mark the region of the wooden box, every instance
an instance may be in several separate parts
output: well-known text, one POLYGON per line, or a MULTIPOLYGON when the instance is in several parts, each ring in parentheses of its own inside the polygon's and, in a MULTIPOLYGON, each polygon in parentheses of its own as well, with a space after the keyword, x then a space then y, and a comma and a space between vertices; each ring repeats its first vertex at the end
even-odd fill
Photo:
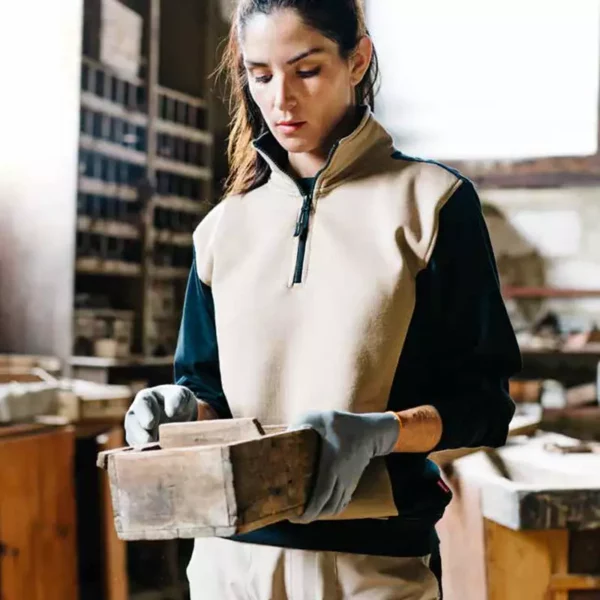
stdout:
POLYGON ((59 397, 59 405, 56 413, 70 421, 109 421, 122 422, 133 399, 134 394, 128 386, 100 384, 83 380, 73 379, 62 379, 61 384, 62 388, 59 397))
POLYGON ((63 379, 58 380, 39 368, 27 370, 5 370, 0 367, 0 423, 46 417, 58 417, 66 422, 87 421, 117 421, 122 422, 134 396, 130 386, 99 384, 83 380, 63 379))
POLYGON ((17 372, 28 371, 35 369, 41 369, 52 375, 58 375, 61 370, 61 364, 58 358, 50 356, 24 355, 16 354, 0 354, 0 371, 7 373, 15 371, 17 372))
POLYGON ((220 536, 225 537, 249 531, 302 514, 311 488, 317 452, 318 435, 313 429, 264 431, 254 419, 225 420, 163 425, 159 428, 159 442, 145 447, 122 449, 99 453, 98 465, 108 471, 117 535, 124 540, 147 540, 220 536))

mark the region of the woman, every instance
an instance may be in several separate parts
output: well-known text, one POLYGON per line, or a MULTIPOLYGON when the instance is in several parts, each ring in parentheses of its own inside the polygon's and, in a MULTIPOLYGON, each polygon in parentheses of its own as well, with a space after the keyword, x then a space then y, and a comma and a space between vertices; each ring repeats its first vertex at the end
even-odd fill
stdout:
POLYGON ((159 422, 256 416, 261 422, 314 427, 322 437, 317 479, 303 517, 231 539, 198 539, 188 571, 193 599, 305 599, 432 600, 441 594, 429 563, 438 552, 435 526, 452 496, 427 454, 437 449, 503 445, 514 407, 507 391, 507 380, 520 366, 518 347, 499 292, 495 263, 476 192, 468 180, 445 166, 410 158, 393 149, 391 137, 371 114, 378 65, 359 0, 240 0, 225 61, 231 75, 234 115, 229 151, 231 174, 227 196, 203 221, 194 234, 195 259, 189 281, 175 362, 176 383, 140 392, 126 417, 127 440, 132 444, 155 440, 159 422))

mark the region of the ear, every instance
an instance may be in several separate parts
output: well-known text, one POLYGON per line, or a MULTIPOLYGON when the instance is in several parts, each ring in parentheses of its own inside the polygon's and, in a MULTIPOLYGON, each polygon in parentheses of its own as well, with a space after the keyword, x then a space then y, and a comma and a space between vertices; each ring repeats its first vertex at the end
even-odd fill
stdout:
POLYGON ((367 71, 370 65, 373 53, 373 44, 371 38, 365 35, 359 41, 350 59, 351 77, 352 86, 356 86, 361 82, 367 71))

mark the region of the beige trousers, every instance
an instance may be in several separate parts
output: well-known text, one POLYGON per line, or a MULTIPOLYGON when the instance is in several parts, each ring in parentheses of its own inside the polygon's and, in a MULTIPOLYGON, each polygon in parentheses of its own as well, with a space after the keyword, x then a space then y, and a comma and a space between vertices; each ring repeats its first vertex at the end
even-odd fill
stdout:
POLYGON ((312 552, 238 543, 218 538, 196 539, 193 555, 187 570, 190 586, 191 600, 439 600, 438 580, 429 568, 429 557, 411 558, 384 557, 327 552, 312 552))

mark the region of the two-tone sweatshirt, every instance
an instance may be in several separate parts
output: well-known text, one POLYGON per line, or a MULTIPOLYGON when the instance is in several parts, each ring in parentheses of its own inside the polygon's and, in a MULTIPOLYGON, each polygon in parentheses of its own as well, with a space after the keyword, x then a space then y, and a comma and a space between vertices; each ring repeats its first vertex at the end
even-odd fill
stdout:
MULTIPOLYGON (((253 417, 265 424, 287 424, 309 410, 341 410, 359 413, 403 410, 432 404, 441 416, 444 431, 436 450, 464 447, 503 445, 515 407, 508 393, 508 378, 520 369, 520 353, 501 295, 496 264, 476 190, 468 179, 444 165, 409 157, 394 149, 392 138, 367 109, 357 129, 334 145, 326 164, 308 187, 289 175, 280 147, 268 132, 253 143, 272 171, 268 181, 250 192, 225 198, 203 219, 194 234, 195 259, 189 278, 175 360, 175 382, 190 389, 222 418, 253 417)), ((430 553, 437 542, 435 527, 452 495, 434 463, 424 454, 393 454, 370 463, 347 510, 337 518, 308 524, 280 523, 233 539, 282 547, 397 556, 416 556, 430 553)))

